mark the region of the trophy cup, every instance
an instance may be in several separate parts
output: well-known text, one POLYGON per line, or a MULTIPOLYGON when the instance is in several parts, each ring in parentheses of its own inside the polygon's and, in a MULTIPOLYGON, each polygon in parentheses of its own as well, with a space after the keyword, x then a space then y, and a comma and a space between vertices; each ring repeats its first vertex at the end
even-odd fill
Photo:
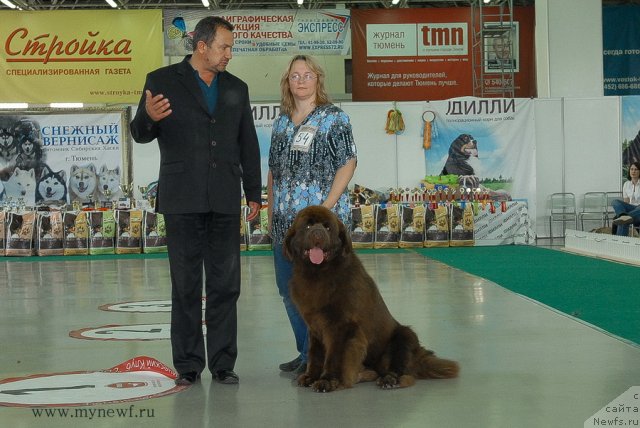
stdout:
POLYGON ((149 190, 148 186, 138 186, 138 190, 139 190, 142 196, 142 200, 138 203, 138 207, 144 209, 149 209, 151 204, 150 198, 149 195, 149 190))
POLYGON ((120 184, 120 187, 123 192, 124 196, 124 200, 122 202, 122 206, 128 209, 132 208, 136 205, 133 203, 132 196, 133 188, 133 183, 129 182, 131 183, 125 184, 120 184))
MULTIPOLYGON (((105 208, 109 208, 109 203, 112 192, 110 189, 105 189, 104 191, 105 199, 102 203, 102 207, 105 208)), ((116 207, 112 207, 113 210, 116 207)))

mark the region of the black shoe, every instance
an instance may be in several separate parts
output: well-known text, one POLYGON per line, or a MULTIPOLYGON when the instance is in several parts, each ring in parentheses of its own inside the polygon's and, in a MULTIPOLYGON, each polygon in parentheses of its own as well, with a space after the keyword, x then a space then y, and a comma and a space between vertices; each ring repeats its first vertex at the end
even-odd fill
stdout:
POLYGON ((299 364, 299 365, 296 369, 292 371, 292 373, 296 378, 302 374, 306 372, 307 367, 307 363, 306 362, 299 364))
POLYGON ((232 370, 224 369, 216 371, 213 375, 213 378, 218 382, 224 384, 239 384, 239 378, 237 374, 232 370))
POLYGON ((189 372, 181 374, 178 377, 175 381, 176 386, 177 385, 191 385, 195 383, 196 381, 200 379, 200 374, 194 371, 195 372, 189 372))
POLYGON ((298 355, 298 357, 291 361, 284 363, 280 364, 279 367, 280 370, 286 372, 291 372, 295 371, 300 365, 301 363, 301 359, 298 355))

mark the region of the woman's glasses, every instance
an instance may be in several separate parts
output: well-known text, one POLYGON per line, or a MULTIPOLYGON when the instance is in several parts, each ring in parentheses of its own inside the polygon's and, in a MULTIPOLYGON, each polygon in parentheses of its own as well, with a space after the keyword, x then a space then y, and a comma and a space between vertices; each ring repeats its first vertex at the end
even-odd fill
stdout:
POLYGON ((302 75, 298 74, 299 73, 295 73, 289 76, 289 80, 293 82, 305 82, 316 79, 318 77, 317 76, 311 73, 306 73, 302 75))

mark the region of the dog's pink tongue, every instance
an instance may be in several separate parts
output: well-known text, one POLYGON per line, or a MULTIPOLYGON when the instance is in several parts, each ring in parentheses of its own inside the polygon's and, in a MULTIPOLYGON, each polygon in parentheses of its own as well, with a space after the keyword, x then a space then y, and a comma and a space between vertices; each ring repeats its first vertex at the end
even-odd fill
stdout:
POLYGON ((317 247, 316 247, 309 250, 309 257, 311 262, 315 264, 320 264, 323 262, 324 258, 324 254, 323 250, 317 247))

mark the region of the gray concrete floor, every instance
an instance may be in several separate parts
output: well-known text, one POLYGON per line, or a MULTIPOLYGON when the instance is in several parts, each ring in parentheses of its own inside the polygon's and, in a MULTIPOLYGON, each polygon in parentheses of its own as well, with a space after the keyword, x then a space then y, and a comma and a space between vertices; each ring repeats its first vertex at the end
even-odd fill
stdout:
MULTIPOLYGON (((213 383, 207 371, 199 384, 177 394, 130 403, 102 405, 95 408, 128 408, 130 404, 153 410, 153 417, 76 419, 34 416, 32 409, 21 407, 0 407, 0 427, 132 426, 143 427, 363 427, 582 427, 587 419, 632 386, 640 384, 640 349, 483 279, 411 253, 361 255, 364 265, 377 282, 390 310, 401 323, 413 326, 424 345, 444 357, 459 360, 462 370, 459 379, 420 381, 413 387, 399 390, 380 390, 372 383, 360 384, 351 389, 323 395, 294 385, 291 376, 278 372, 277 365, 295 356, 292 334, 276 290, 271 258, 266 256, 242 257, 243 290, 239 304, 239 356, 236 369, 242 381, 237 387, 213 383)), ((70 338, 69 331, 110 324, 169 323, 169 313, 124 313, 100 311, 100 304, 171 298, 167 259, 72 260, 55 262, 0 262, 0 380, 46 373, 101 370, 141 354, 171 365, 170 341, 99 341, 70 338)))

